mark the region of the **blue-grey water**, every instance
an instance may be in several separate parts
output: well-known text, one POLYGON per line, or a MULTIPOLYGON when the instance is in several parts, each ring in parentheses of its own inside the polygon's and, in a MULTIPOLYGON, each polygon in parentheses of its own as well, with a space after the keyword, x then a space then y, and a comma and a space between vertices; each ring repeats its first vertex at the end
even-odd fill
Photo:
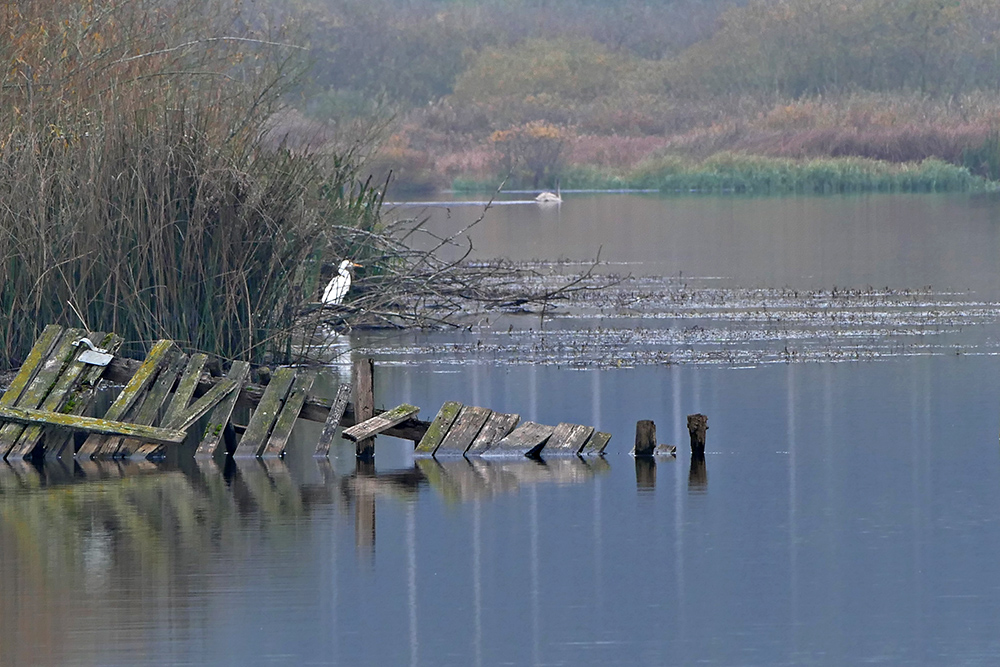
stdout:
MULTIPOLYGON (((352 345, 375 355, 378 404, 416 403, 428 420, 446 399, 481 405, 549 424, 566 421, 593 425, 614 435, 605 458, 535 461, 414 461, 405 442, 380 437, 374 467, 356 466, 350 444, 337 445, 329 462, 310 457, 320 426, 302 422, 283 462, 168 466, 108 463, 5 467, 0 472, 0 617, 6 625, 0 665, 856 665, 992 665, 1000 662, 1000 328, 990 316, 962 319, 960 306, 947 325, 929 325, 920 333, 887 331, 901 342, 863 361, 772 359, 762 353, 759 363, 634 363, 579 367, 476 353, 474 343, 446 363, 427 348, 483 335, 484 330, 416 336, 354 335, 352 345), (678 445, 678 457, 636 462, 628 453, 638 419, 654 419, 660 441, 678 445), (699 411, 710 418, 705 466, 691 465, 685 417, 699 411)), ((991 197, 891 196, 764 199, 565 194, 562 207, 508 206, 492 209, 472 233, 481 257, 580 259, 595 255, 636 275, 681 275, 735 287, 807 290, 874 286, 929 291, 981 304, 1000 303, 1000 201, 991 197)), ((437 231, 457 230, 479 215, 473 206, 426 210, 437 231)), ((564 323, 547 321, 548 330, 605 326, 601 321, 564 323)), ((761 350, 797 344, 772 336, 754 344, 761 350)))

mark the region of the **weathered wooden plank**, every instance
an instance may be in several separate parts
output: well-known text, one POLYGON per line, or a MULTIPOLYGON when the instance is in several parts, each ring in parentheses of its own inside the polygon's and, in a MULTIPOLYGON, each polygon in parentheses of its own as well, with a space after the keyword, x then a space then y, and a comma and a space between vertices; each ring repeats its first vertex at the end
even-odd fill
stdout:
POLYGON ((46 326, 27 356, 19 371, 0 399, 0 405, 14 405, 35 374, 42 363, 49 355, 61 336, 63 330, 61 326, 51 324, 46 326))
POLYGON ((490 409, 472 406, 465 406, 461 410, 452 426, 448 431, 434 455, 435 457, 448 456, 463 456, 492 413, 490 409))
POLYGON ((557 425, 545 446, 546 455, 575 455, 580 452, 594 431, 594 427, 590 426, 572 424, 563 422, 557 425))
MULTIPOLYGON (((82 373, 91 366, 79 360, 79 355, 83 350, 79 346, 72 355, 72 359, 59 376, 54 386, 39 408, 43 410, 56 411, 62 406, 82 373)), ((29 458, 39 444, 46 430, 42 425, 34 424, 26 426, 8 455, 8 459, 15 458, 29 458)), ((87 337, 92 340, 101 341, 106 335, 102 332, 90 332, 87 337)))
MULTIPOLYGON (((122 390, 105 415, 104 420, 113 421, 121 420, 126 413, 135 403, 153 380, 166 361, 168 352, 174 348, 174 343, 169 340, 160 340, 153 347, 143 363, 122 390)), ((100 448, 104 440, 103 436, 91 434, 77 452, 77 457, 84 458, 92 457, 100 448)))
POLYGON ((40 423, 98 434, 134 437, 169 444, 182 442, 186 434, 182 431, 127 423, 104 419, 65 414, 37 409, 24 408, 17 406, 2 406, 0 410, 0 419, 12 421, 23 424, 40 423))
POLYGON ((262 456, 271 458, 281 456, 284 452, 287 441, 290 436, 306 398, 316 379, 316 372, 299 372, 289 394, 276 420, 270 436, 262 452, 262 456))
MULTIPOLYGON (((85 332, 80 329, 65 329, 51 353, 43 362, 33 378, 15 403, 20 407, 35 409, 42 405, 58 381, 59 376, 78 351, 74 344, 85 332)), ((0 454, 5 459, 15 446, 25 427, 21 424, 4 424, 0 431, 0 454)))
POLYGON ((328 414, 322 431, 315 450, 315 456, 327 457, 334 437, 348 403, 351 392, 351 388, 349 383, 344 383, 339 386, 333 403, 328 414))
POLYGON ((256 457, 264 446, 273 426, 274 422, 295 378, 296 372, 294 368, 284 367, 278 369, 274 374, 243 435, 234 453, 234 458, 243 458, 256 457))
POLYGON ((466 452, 466 456, 476 456, 481 455, 497 442, 512 432, 520 420, 520 415, 512 414, 493 412, 466 452))
POLYGON ((586 456, 599 456, 603 454, 608 443, 612 436, 604 432, 600 432, 595 430, 579 454, 586 456))
POLYGON ((196 353, 191 355, 183 374, 178 382, 172 399, 163 417, 162 423, 167 424, 171 423, 186 410, 197 388, 203 370, 208 358, 205 353, 196 353))
MULTIPOLYGON (((178 348, 174 347, 168 354, 166 364, 158 375, 151 388, 145 395, 141 402, 136 403, 136 415, 128 420, 132 423, 143 425, 152 425, 159 415, 167 399, 177 382, 179 373, 186 367, 188 359, 178 348)), ((116 446, 113 439, 108 439, 99 453, 104 456, 120 456, 126 458, 136 451, 144 443, 134 439, 124 439, 119 441, 116 446)))
POLYGON ((415 448, 415 454, 419 456, 431 456, 438 448, 457 417, 463 406, 461 403, 453 401, 445 402, 415 448))
MULTIPOLYGON (((354 367, 355 401, 354 399, 355 417, 358 423, 368 420, 374 416, 374 361, 369 358, 356 361, 354 367)), ((369 459, 374 458, 374 438, 369 438, 356 441, 356 454, 358 458, 369 459)))
MULTIPOLYGON (((78 415, 84 414, 97 394, 98 384, 108 366, 88 365, 76 386, 67 394, 63 403, 57 410, 65 414, 78 415)), ((61 428, 45 426, 43 430, 43 440, 46 458, 61 458, 74 442, 74 433, 61 428)), ((88 336, 99 347, 114 355, 123 343, 123 337, 110 333, 101 337, 94 335, 88 336)), ((70 450, 68 454, 72 456, 74 451, 70 450)))
MULTIPOLYGON (((240 393, 238 389, 233 391, 217 405, 209 419, 202 439, 195 453, 196 458, 212 457, 222 440, 227 423, 228 424, 240 393)), ((237 388, 242 386, 250 372, 250 363, 242 361, 234 361, 226 377, 234 382, 237 388)))
POLYGON ((420 408, 407 404, 403 404, 346 429, 342 433, 343 437, 352 441, 356 441, 375 436, 415 415, 419 412, 420 408))
POLYGON ((233 392, 238 392, 241 384, 230 378, 222 378, 207 392, 193 403, 183 412, 177 415, 169 422, 165 423, 166 427, 186 430, 233 392))
POLYGON ((522 424, 484 453, 483 456, 490 457, 513 456, 524 456, 533 457, 539 454, 554 431, 554 427, 529 421, 522 424))

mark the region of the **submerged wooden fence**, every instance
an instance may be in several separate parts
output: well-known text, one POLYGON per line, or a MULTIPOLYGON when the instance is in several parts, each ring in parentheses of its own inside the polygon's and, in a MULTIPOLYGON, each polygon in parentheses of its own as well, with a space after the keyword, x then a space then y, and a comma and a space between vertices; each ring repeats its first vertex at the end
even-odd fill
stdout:
POLYGON ((310 396, 316 376, 314 369, 288 367, 277 369, 265 386, 249 384, 250 364, 234 361, 224 378, 206 372, 207 354, 184 354, 172 340, 157 341, 142 363, 114 356, 123 340, 111 333, 47 326, 0 400, 0 457, 10 460, 36 457, 119 458, 148 458, 162 453, 165 447, 186 442, 194 425, 205 424, 196 440, 195 457, 208 458, 223 450, 235 458, 282 457, 297 419, 302 418, 325 422, 315 455, 326 456, 340 426, 342 437, 356 442, 360 459, 374 456, 374 436, 384 434, 414 441, 416 456, 442 458, 466 456, 503 457, 539 456, 542 452, 567 455, 602 455, 611 436, 586 426, 563 423, 553 427, 520 420, 519 416, 448 401, 430 424, 415 418, 420 409, 407 403, 387 411, 374 410, 373 365, 369 359, 356 363, 352 405, 350 384, 340 385, 332 402, 310 396), (101 418, 86 416, 102 379, 125 385, 101 418), (241 403, 252 410, 246 426, 231 423, 234 411, 241 403))

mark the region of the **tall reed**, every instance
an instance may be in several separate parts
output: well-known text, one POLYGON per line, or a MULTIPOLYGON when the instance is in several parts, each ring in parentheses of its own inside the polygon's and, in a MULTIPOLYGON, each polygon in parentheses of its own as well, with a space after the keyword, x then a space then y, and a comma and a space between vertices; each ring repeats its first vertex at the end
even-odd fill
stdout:
POLYGON ((295 50, 251 29, 235 4, 189 0, 111 0, 103 3, 24 3, 0 13, 0 34, 22 36, 0 46, 0 57, 14 65, 0 81, 0 270, 0 353, 8 365, 17 365, 44 324, 57 323, 114 331, 143 347, 164 336, 225 357, 261 360, 287 353, 293 322, 305 303, 315 300, 324 263, 359 250, 335 228, 376 226, 379 194, 356 183, 352 150, 328 155, 289 149, 267 134, 268 120, 279 106, 282 86, 293 73, 295 50))

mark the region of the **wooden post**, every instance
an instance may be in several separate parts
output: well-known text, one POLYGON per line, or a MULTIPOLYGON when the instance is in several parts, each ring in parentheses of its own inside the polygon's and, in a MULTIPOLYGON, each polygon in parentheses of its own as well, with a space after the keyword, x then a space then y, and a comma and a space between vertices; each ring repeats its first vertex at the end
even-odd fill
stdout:
POLYGON ((653 455, 656 445, 656 430, 655 423, 651 420, 639 420, 636 425, 636 429, 635 446, 633 452, 634 456, 639 457, 649 457, 653 455))
MULTIPOLYGON (((374 361, 369 358, 356 361, 354 367, 354 381, 355 391, 354 412, 356 423, 360 423, 374 417, 374 390, 373 377, 374 361)), ((358 458, 371 461, 374 457, 374 438, 367 438, 356 442, 356 454, 358 458)))
POLYGON ((688 415, 687 420, 687 424, 690 436, 690 440, 692 456, 704 456, 707 426, 707 415, 699 414, 688 415))

